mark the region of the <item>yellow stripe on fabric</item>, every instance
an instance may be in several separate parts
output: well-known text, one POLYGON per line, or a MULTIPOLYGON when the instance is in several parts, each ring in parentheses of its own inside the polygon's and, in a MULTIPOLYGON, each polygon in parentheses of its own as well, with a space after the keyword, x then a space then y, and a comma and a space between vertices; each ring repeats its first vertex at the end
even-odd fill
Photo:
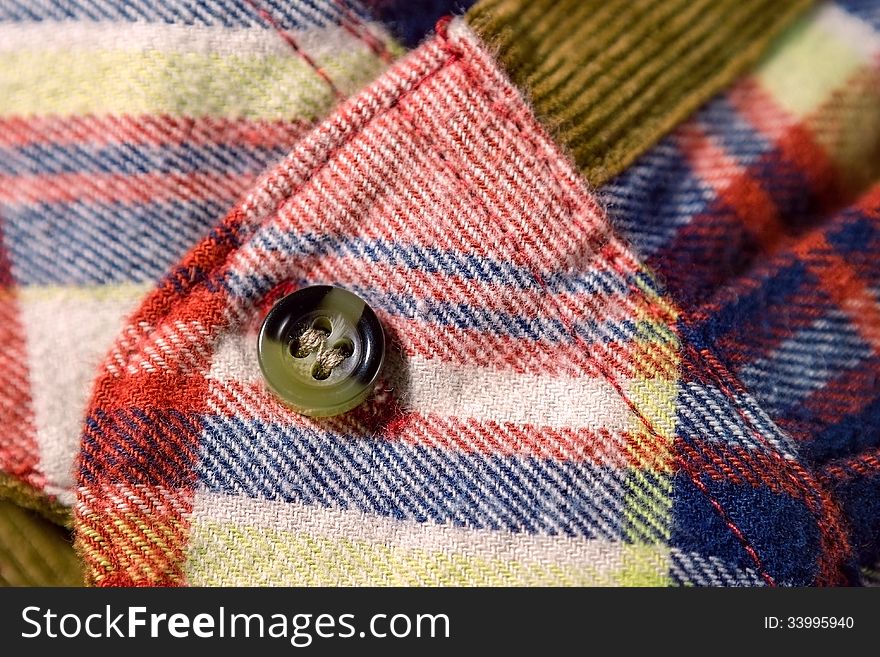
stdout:
POLYGON ((804 117, 817 109, 844 80, 857 70, 864 60, 858 48, 825 27, 821 21, 812 16, 799 22, 777 43, 756 71, 756 77, 763 87, 770 92, 778 104, 798 118, 804 117))
POLYGON ((73 301, 109 301, 118 300, 126 303, 143 298, 155 286, 151 284, 131 283, 109 285, 65 286, 55 285, 25 285, 17 289, 18 296, 25 302, 42 301, 54 301, 60 297, 73 301))
POLYGON ((653 321, 645 321, 635 323, 629 356, 637 362, 642 377, 666 379, 676 379, 678 372, 677 338, 666 324, 653 321))
POLYGON ((88 565, 87 571, 95 578, 93 583, 99 585, 109 575, 122 575, 133 581, 139 581, 158 585, 179 584, 181 579, 174 569, 179 555, 176 550, 184 526, 175 519, 161 516, 153 522, 145 522, 138 513, 126 510, 118 512, 98 530, 86 523, 80 523, 77 528, 78 550, 88 565), (114 544, 139 546, 112 562, 106 558, 106 550, 101 548, 104 541, 114 544))
POLYGON ((644 301, 636 306, 635 315, 638 319, 636 326, 634 344, 644 355, 653 355, 653 363, 646 358, 642 362, 644 372, 654 377, 673 379, 677 377, 678 347, 678 338, 672 328, 678 318, 678 309, 664 296, 657 293, 659 285, 653 278, 653 272, 641 268, 640 275, 635 278, 634 285, 639 298, 644 297, 644 301))
MULTIPOLYGON (((640 414, 650 425, 651 429, 670 444, 675 435, 676 425, 676 402, 678 386, 677 379, 655 378, 646 378, 631 381, 627 388, 630 400, 638 409, 640 414)), ((642 431, 645 427, 640 419, 633 418, 634 423, 630 430, 642 431)))
MULTIPOLYGON (((301 58, 291 51, 290 55, 247 58, 211 54, 147 52, 135 53, 118 51, 80 52, 21 51, 0 54, 0 114, 10 115, 131 114, 209 115, 260 118, 291 118, 314 120, 323 114, 336 100, 329 85, 301 58)), ((322 58, 317 62, 343 94, 351 93, 380 72, 385 63, 362 48, 322 58)))
MULTIPOLYGON (((632 352, 634 360, 643 375, 630 381, 625 390, 629 400, 637 412, 631 414, 627 449, 637 466, 628 471, 625 481, 625 513, 627 538, 636 545, 646 542, 669 543, 672 518, 672 489, 670 475, 672 460, 672 445, 676 430, 676 421, 679 362, 678 338, 665 322, 645 323, 645 329, 638 332, 632 352)), ((644 285, 639 285, 650 300, 656 296, 644 285)), ((669 316, 674 321, 676 314, 675 308, 667 308, 669 316)), ((665 578, 654 583, 658 585, 669 583, 665 578)))
POLYGON ((840 184, 851 194, 856 194, 868 187, 880 177, 880 55, 875 65, 861 67, 841 83, 816 111, 807 120, 810 131, 842 173, 839 177, 840 184))
POLYGON ((541 560, 539 554, 531 561, 515 561, 465 554, 404 548, 350 538, 319 536, 264 527, 254 527, 199 519, 191 525, 186 576, 189 584, 203 586, 274 585, 323 586, 345 585, 376 586, 585 586, 654 585, 665 581, 668 565, 667 549, 662 546, 634 546, 621 544, 613 563, 562 563, 541 560))
POLYGON ((662 545, 656 545, 626 544, 623 549, 623 559, 626 566, 618 572, 616 586, 629 587, 642 587, 646 586, 659 587, 667 587, 673 584, 670 574, 670 566, 669 549, 662 545))
POLYGON ((670 534, 672 501, 671 496, 672 491, 670 475, 661 472, 648 477, 648 470, 631 469, 627 475, 624 515, 627 520, 627 538, 635 544, 650 542, 659 542, 663 544, 669 541, 670 534))

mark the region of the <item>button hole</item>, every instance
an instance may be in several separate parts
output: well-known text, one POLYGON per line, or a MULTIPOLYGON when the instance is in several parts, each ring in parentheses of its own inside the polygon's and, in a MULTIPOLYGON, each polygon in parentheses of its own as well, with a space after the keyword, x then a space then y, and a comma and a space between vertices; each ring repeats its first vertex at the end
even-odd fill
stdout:
POLYGON ((343 338, 334 342, 333 349, 339 352, 343 359, 349 358, 354 352, 354 346, 352 341, 347 338, 343 338))
POLYGON ((312 328, 316 330, 325 334, 325 336, 329 336, 332 332, 332 324, 329 318, 323 316, 319 316, 314 319, 312 323, 312 328))
POLYGON ((317 362, 313 365, 311 374, 314 379, 319 380, 326 380, 332 374, 332 369, 325 366, 321 363, 317 362))
POLYGON ((295 358, 301 359, 320 349, 332 332, 332 324, 329 318, 321 316, 314 319, 310 328, 306 329, 301 335, 290 342, 290 353, 295 358))

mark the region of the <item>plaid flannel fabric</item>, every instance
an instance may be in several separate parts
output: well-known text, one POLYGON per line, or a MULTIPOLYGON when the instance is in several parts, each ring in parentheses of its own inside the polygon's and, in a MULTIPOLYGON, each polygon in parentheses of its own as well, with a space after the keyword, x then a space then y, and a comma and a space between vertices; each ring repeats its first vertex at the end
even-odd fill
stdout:
POLYGON ((794 438, 805 461, 845 509, 852 543, 863 566, 880 560, 880 325, 880 272, 878 211, 880 206, 880 16, 878 2, 848 1, 825 6, 794 29, 762 66, 725 95, 713 101, 600 192, 612 218, 666 283, 699 328, 702 339, 744 384, 786 433, 794 438))
POLYGON ((0 361, 6 381, 0 389, 0 470, 9 488, 25 486, 67 505, 73 504, 74 469, 85 406, 97 367, 128 315, 160 276, 204 235, 266 168, 283 157, 316 119, 383 69, 399 50, 382 25, 371 21, 362 7, 346 1, 252 2, 72 2, 48 1, 36 3, 0 2, 0 361))
POLYGON ((856 581, 841 512, 801 460, 797 448, 706 346, 651 274, 612 231, 596 201, 472 33, 456 21, 314 129, 154 290, 126 325, 102 368, 83 435, 77 509, 78 545, 97 584, 577 584, 830 584, 856 581), (361 294, 378 313, 390 336, 390 366, 377 395, 355 412, 326 422, 300 417, 279 403, 262 384, 254 358, 255 330, 279 290, 319 283, 342 285, 361 294))
POLYGON ((70 466, 79 450, 76 530, 90 580, 99 584, 660 584, 789 585, 857 583, 857 568, 877 561, 880 530, 877 247, 880 85, 879 13, 876 1, 847 0, 823 6, 788 33, 757 71, 714 100, 610 184, 592 194, 474 35, 457 21, 318 125, 314 122, 401 52, 363 7, 389 20, 412 43, 420 22, 391 2, 348 2, 70 3, 0 3, 0 101, 0 362, 10 379, 0 392, 0 473, 68 504, 74 499, 70 466), (272 301, 291 288, 324 283, 344 285, 368 299, 390 334, 389 366, 375 396, 355 412, 334 420, 314 421, 294 415, 267 393, 254 358, 255 330, 272 301), (216 221, 246 189, 247 195, 221 224, 216 221), (99 372, 82 433, 86 394, 99 372), (616 236, 603 208, 633 248, 616 236))

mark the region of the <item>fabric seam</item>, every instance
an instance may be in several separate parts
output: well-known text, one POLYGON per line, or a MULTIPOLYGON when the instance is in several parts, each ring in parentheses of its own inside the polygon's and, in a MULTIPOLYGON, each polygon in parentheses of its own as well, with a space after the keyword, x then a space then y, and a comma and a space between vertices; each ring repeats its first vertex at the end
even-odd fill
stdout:
MULTIPOLYGON (((450 18, 438 23, 437 32, 441 48, 450 54, 448 58, 433 65, 410 87, 392 96, 387 106, 379 108, 360 125, 338 142, 327 148, 326 152, 302 177, 301 181, 276 199, 272 208, 263 212, 249 226, 251 232, 277 214, 280 206, 327 165, 335 153, 359 135, 378 118, 396 107, 400 101, 420 88, 425 82, 457 61, 463 61, 462 69, 474 84, 474 88, 491 101, 507 103, 505 99, 497 101, 471 68, 462 52, 451 43, 446 32, 450 18)), ((674 460, 720 515, 728 528, 752 560, 762 578, 773 587, 777 583, 765 569, 760 556, 740 528, 734 523, 725 509, 708 491, 703 483, 675 451, 671 449, 674 460)), ((587 355, 651 435, 665 441, 620 387, 616 380, 595 357, 587 355)), ((220 281, 219 274, 236 247, 246 244, 247 240, 236 244, 213 263, 209 273, 197 280, 190 280, 191 285, 181 293, 189 293, 201 286, 217 285, 220 281)), ((615 236, 612 227, 603 219, 603 229, 598 235, 586 237, 588 246, 598 253, 602 245, 610 243, 609 235, 620 245, 625 244, 615 236)), ((742 409, 738 401, 734 400, 735 407, 751 432, 766 441, 742 409)), ((551 172, 552 168, 531 137, 525 137, 533 153, 551 172)), ((651 307, 650 301, 641 290, 630 283, 630 290, 634 292, 641 308, 651 307)), ((723 385, 717 374, 705 364, 707 372, 717 384, 723 385)), ((542 289, 547 288, 539 273, 533 271, 532 275, 542 289)), ((577 341, 569 320, 563 319, 565 327, 577 341)), ((128 353, 129 358, 140 351, 133 344, 128 353)), ((173 305, 162 308, 161 317, 166 317, 173 305)), ((619 265, 606 259, 606 263, 620 273, 619 265)), ((554 300, 557 312, 564 317, 558 302, 554 300)), ((535 120, 535 127, 543 133, 540 123, 535 120)), ((811 509, 811 513, 817 522, 821 519, 811 509)), ((804 482, 794 480, 802 490, 804 482)), ((558 174, 552 173, 553 177, 560 183, 558 174)), ((777 453, 771 444, 770 451, 777 453)), ((786 472, 786 477, 792 477, 791 473, 786 472)), ((516 121, 505 117, 516 125, 516 121)))

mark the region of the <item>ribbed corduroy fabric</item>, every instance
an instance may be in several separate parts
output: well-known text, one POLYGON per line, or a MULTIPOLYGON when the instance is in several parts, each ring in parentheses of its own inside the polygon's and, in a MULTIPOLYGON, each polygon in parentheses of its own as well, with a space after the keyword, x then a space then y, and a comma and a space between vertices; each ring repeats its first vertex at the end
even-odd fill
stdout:
MULTIPOLYGON (((180 24, 163 25, 146 2, 124 10, 100 2, 101 19, 76 27, 83 7, 2 5, 0 53, 21 77, 7 76, 0 223, 0 352, 13 379, 0 400, 5 426, 32 441, 0 442, 3 490, 50 511, 39 490, 70 496, 57 475, 75 451, 59 452, 51 437, 79 424, 70 411, 46 411, 53 395, 80 409, 98 353, 84 354, 79 345, 117 337, 84 424, 78 510, 80 542, 92 582, 111 584, 848 584, 871 581, 880 525, 877 443, 878 223, 878 4, 872 0, 843 0, 809 16, 786 35, 755 72, 716 99, 594 196, 544 130, 477 38, 456 23, 313 131, 311 122, 351 88, 384 67, 395 46, 354 4, 310 1, 279 10, 276 4, 211 2, 193 15, 184 3, 172 5, 180 24), (329 422, 298 419, 267 393, 253 357, 254 330, 278 289, 331 282, 355 289, 378 310, 391 338, 390 365, 375 397, 353 414, 329 422), (330 33, 364 53, 349 72, 335 67, 330 33), (285 91, 283 51, 305 67, 307 83, 285 91), (241 91, 223 96, 222 79, 242 47, 256 57, 225 80, 241 91), (306 114, 296 120, 280 115, 278 92, 306 114), (249 196, 221 225, 213 222, 244 188, 249 196), (75 62, 91 55, 100 74, 89 78, 75 62), (64 369, 49 371, 59 350, 74 355, 64 369), (253 186, 259 171, 290 152, 281 165, 253 186), (253 28, 278 38, 264 53, 253 28), (603 206, 636 250, 614 235, 603 206), (170 264, 206 232, 210 234, 185 259, 170 264), (204 99, 190 88, 206 73, 204 99), (52 81, 58 70, 77 84, 52 81)), ((660 69, 645 54, 710 43, 737 68, 736 38, 749 59, 803 4, 765 3, 766 20, 745 20, 760 3, 715 3, 674 39, 670 25, 633 20, 620 41, 614 33, 626 12, 666 12, 660 3, 613 3, 577 23, 609 30, 600 56, 613 78, 582 76, 565 56, 532 81, 552 78, 546 97, 593 100, 568 125, 590 124, 595 174, 577 158, 592 183, 642 151, 730 68, 669 59, 660 69), (755 31, 704 34, 717 9, 755 31)), ((0 567, 16 581, 63 576, 50 556, 36 554, 28 569, 0 567)), ((573 16, 554 14, 561 22, 546 31, 571 45, 573 16)), ((527 59, 522 40, 494 40, 502 61, 508 46, 527 59)))
POLYGON ((83 434, 77 509, 77 540, 91 580, 100 585, 161 584, 655 584, 801 585, 855 583, 852 554, 839 510, 822 485, 802 465, 798 449, 710 351, 654 278, 610 228, 601 207, 476 37, 458 20, 341 107, 302 140, 154 290, 122 330, 100 373, 83 434), (329 420, 305 419, 284 406, 267 390, 254 360, 255 333, 278 287, 335 284, 356 291, 376 310, 389 336, 388 370, 371 400, 350 414, 329 420))
POLYGON ((83 584, 80 561, 71 547, 72 539, 69 531, 50 522, 37 513, 5 500, 0 500, 0 586, 77 586, 83 584))
POLYGON ((68 528, 72 526, 72 517, 69 506, 47 496, 42 492, 36 489, 11 474, 0 474, 0 499, 11 502, 22 508, 35 511, 54 524, 68 528))
POLYGON ((597 187, 619 173, 641 153, 755 62, 775 37, 812 3, 804 0, 481 0, 467 13, 467 20, 492 48, 516 84, 525 90, 537 113, 572 156, 588 182, 597 187))

